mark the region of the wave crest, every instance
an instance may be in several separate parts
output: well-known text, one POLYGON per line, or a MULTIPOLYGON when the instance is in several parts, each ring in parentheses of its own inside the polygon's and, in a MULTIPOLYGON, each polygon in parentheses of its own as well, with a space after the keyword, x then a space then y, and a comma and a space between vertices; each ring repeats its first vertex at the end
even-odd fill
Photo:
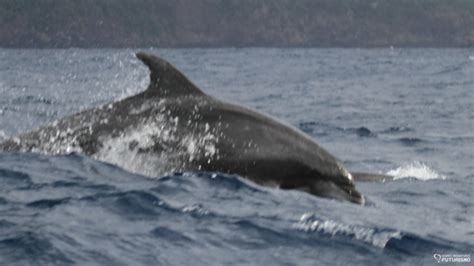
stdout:
POLYGON ((395 238, 400 238, 401 236, 400 232, 392 230, 383 230, 355 225, 349 225, 331 220, 320 220, 313 214, 305 212, 297 223, 293 224, 293 228, 299 230, 307 232, 318 232, 326 235, 350 237, 370 244, 377 247, 384 248, 390 239, 395 238))

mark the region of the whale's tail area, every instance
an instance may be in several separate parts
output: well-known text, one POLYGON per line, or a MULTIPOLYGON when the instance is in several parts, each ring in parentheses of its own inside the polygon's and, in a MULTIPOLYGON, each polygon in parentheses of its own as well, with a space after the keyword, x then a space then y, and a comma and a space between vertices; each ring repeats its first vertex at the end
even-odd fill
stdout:
POLYGON ((182 73, 170 63, 163 59, 154 55, 142 52, 138 52, 135 56, 139 59, 146 65, 147 65, 150 71, 150 83, 147 89, 144 93, 146 96, 165 97, 178 97, 184 95, 206 95, 182 73))

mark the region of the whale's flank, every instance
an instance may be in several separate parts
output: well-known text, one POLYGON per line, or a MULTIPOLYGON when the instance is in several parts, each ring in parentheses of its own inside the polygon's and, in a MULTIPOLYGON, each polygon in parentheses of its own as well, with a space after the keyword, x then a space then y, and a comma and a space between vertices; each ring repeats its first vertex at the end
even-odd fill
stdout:
POLYGON ((82 153, 97 159, 116 164, 128 170, 154 176, 173 171, 208 171, 235 174, 263 185, 275 185, 283 189, 295 189, 305 191, 316 196, 363 204, 365 198, 356 189, 350 173, 340 161, 319 145, 310 137, 298 129, 269 116, 246 107, 226 102, 207 95, 196 86, 182 73, 168 62, 154 55, 139 52, 135 55, 150 69, 150 84, 144 92, 104 106, 87 110, 58 120, 54 123, 26 133, 0 144, 0 149, 6 151, 39 152, 49 154, 62 154, 72 152, 82 153))

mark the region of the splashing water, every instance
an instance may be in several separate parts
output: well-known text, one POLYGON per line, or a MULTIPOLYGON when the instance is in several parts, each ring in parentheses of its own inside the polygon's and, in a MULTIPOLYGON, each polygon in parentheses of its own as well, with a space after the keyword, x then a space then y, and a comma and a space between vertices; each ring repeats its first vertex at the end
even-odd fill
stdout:
POLYGON ((438 173, 425 164, 421 162, 416 161, 409 164, 401 166, 393 170, 388 171, 386 174, 389 175, 394 176, 394 179, 411 178, 415 178, 421 180, 441 179, 445 181, 446 177, 438 173))
POLYGON ((5 140, 8 139, 9 136, 2 130, 0 130, 0 142, 5 140))
POLYGON ((306 213, 301 216, 299 221, 293 225, 293 229, 309 232, 318 232, 325 235, 340 236, 348 236, 360 241, 368 243, 380 248, 383 248, 391 238, 400 238, 400 232, 392 230, 379 230, 375 228, 372 228, 355 225, 349 225, 331 220, 321 220, 316 217, 316 215, 310 213, 306 213))

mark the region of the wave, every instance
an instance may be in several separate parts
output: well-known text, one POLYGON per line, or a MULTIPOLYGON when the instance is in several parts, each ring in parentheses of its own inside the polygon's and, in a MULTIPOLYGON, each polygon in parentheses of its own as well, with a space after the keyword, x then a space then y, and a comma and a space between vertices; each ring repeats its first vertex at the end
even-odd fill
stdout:
POLYGON ((390 239, 395 238, 400 238, 400 232, 395 230, 383 230, 357 225, 348 225, 332 220, 322 220, 316 217, 316 215, 310 213, 306 213, 301 216, 299 221, 293 224, 293 228, 299 230, 306 232, 317 232, 324 235, 348 237, 367 243, 380 248, 384 248, 390 239))
POLYGON ((321 137, 327 136, 329 131, 331 130, 331 126, 327 124, 317 122, 313 121, 307 121, 303 122, 300 122, 298 126, 299 129, 306 133, 310 135, 321 137))
POLYGON ((385 174, 389 175, 394 176, 394 179, 410 178, 414 178, 420 180, 426 180, 439 179, 443 180, 446 179, 446 176, 442 175, 431 168, 427 165, 421 162, 415 161, 414 162, 401 166, 395 169, 390 170, 385 174))
POLYGON ((434 250, 438 252, 469 252, 472 247, 469 243, 455 242, 433 236, 422 236, 389 228, 380 228, 368 225, 356 225, 348 224, 328 219, 321 219, 312 213, 306 213, 301 216, 299 221, 293 224, 293 229, 309 233, 316 233, 333 238, 352 239, 356 241, 368 244, 374 247, 382 249, 386 252, 395 253, 412 256, 420 256, 424 258, 426 254, 430 254, 434 250))
POLYGON ((392 126, 394 127, 389 127, 389 128, 382 131, 380 132, 383 133, 403 133, 413 131, 413 129, 409 127, 401 126, 392 126))
POLYGON ((6 264, 28 265, 39 264, 48 264, 53 265, 52 262, 56 265, 60 265, 73 264, 73 261, 67 257, 65 253, 60 251, 51 241, 37 232, 33 231, 29 231, 25 228, 14 235, 8 236, 10 237, 0 239, 0 262, 5 262, 3 256, 10 258, 10 263, 6 264))
MULTIPOLYGON (((0 131, 0 143, 8 139, 9 137, 9 136, 5 131, 1 130, 0 131)), ((0 110, 0 116, 1 114, 1 108, 0 110)))
POLYGON ((470 63, 466 61, 456 65, 453 65, 447 66, 443 69, 433 74, 433 75, 437 75, 452 74, 456 72, 458 72, 462 71, 465 66, 469 64, 470 63))
POLYGON ((57 103, 52 99, 51 99, 44 97, 40 95, 28 95, 24 96, 19 96, 11 100, 11 104, 16 105, 37 103, 42 104, 51 105, 55 103, 57 103))
POLYGON ((391 238, 386 244, 384 249, 387 251, 400 253, 406 255, 417 256, 421 256, 425 257, 426 254, 433 255, 433 253, 456 253, 454 254, 464 253, 464 254, 468 253, 472 250, 473 246, 469 244, 456 242, 451 241, 431 236, 423 237, 418 236, 414 234, 408 233, 402 233, 400 237, 396 238, 391 238))
POLYGON ((351 132, 354 132, 356 134, 360 137, 376 137, 376 134, 372 132, 372 131, 365 127, 361 127, 357 128, 353 128, 347 129, 351 132))
POLYGON ((349 133, 350 134, 356 135, 359 137, 377 137, 377 134, 368 128, 364 126, 356 127, 341 127, 335 126, 328 124, 311 121, 307 122, 303 122, 299 123, 299 129, 311 135, 324 136, 328 135, 332 131, 336 131, 345 134, 349 133))
MULTIPOLYGON (((314 197, 298 191, 286 191, 259 186, 238 176, 204 172, 173 173, 162 177, 152 178, 125 171, 119 167, 76 154, 55 156, 21 153, 0 153, 0 190, 10 191, 0 195, 0 209, 6 211, 0 218, 0 232, 10 232, 0 237, 0 264, 9 264, 23 260, 29 265, 40 259, 46 265, 56 260, 60 265, 76 263, 85 264, 101 261, 105 264, 130 264, 144 257, 160 260, 165 264, 182 264, 196 259, 212 250, 220 254, 229 254, 236 250, 245 250, 257 253, 267 250, 266 255, 276 250, 293 254, 297 250, 298 264, 311 264, 318 255, 326 262, 337 256, 356 256, 373 258, 379 264, 403 256, 412 261, 422 258, 434 250, 439 252, 447 250, 465 251, 471 248, 470 244, 446 240, 426 235, 417 231, 410 233, 389 223, 377 222, 384 219, 380 216, 393 209, 378 211, 379 206, 367 206, 361 207, 314 197), (362 217, 361 212, 373 215, 369 222, 362 217), (181 254, 182 262, 173 253, 169 255, 169 249, 181 254), (31 254, 30 249, 48 247, 31 254), (305 260, 300 260, 304 254, 312 254, 305 260), (198 254, 188 254, 188 250, 197 250, 198 254), (165 254, 155 250, 167 250, 165 254), (116 258, 113 254, 122 254, 116 258)), ((204 259, 203 265, 213 260, 221 265, 228 256, 204 259)), ((402 198, 406 196, 397 192, 393 197, 402 198)), ((263 260, 260 264, 273 264, 263 260)), ((279 257, 271 262, 281 261, 279 257)))
POLYGON ((362 138, 365 137, 377 137, 377 134, 372 131, 368 128, 364 126, 362 126, 360 127, 339 128, 339 126, 337 129, 342 132, 347 133, 353 134, 357 136, 362 138))
POLYGON ((417 145, 422 142, 423 142, 423 140, 419 138, 402 137, 404 138, 399 138, 398 141, 402 144, 406 146, 410 146, 411 147, 417 145))

